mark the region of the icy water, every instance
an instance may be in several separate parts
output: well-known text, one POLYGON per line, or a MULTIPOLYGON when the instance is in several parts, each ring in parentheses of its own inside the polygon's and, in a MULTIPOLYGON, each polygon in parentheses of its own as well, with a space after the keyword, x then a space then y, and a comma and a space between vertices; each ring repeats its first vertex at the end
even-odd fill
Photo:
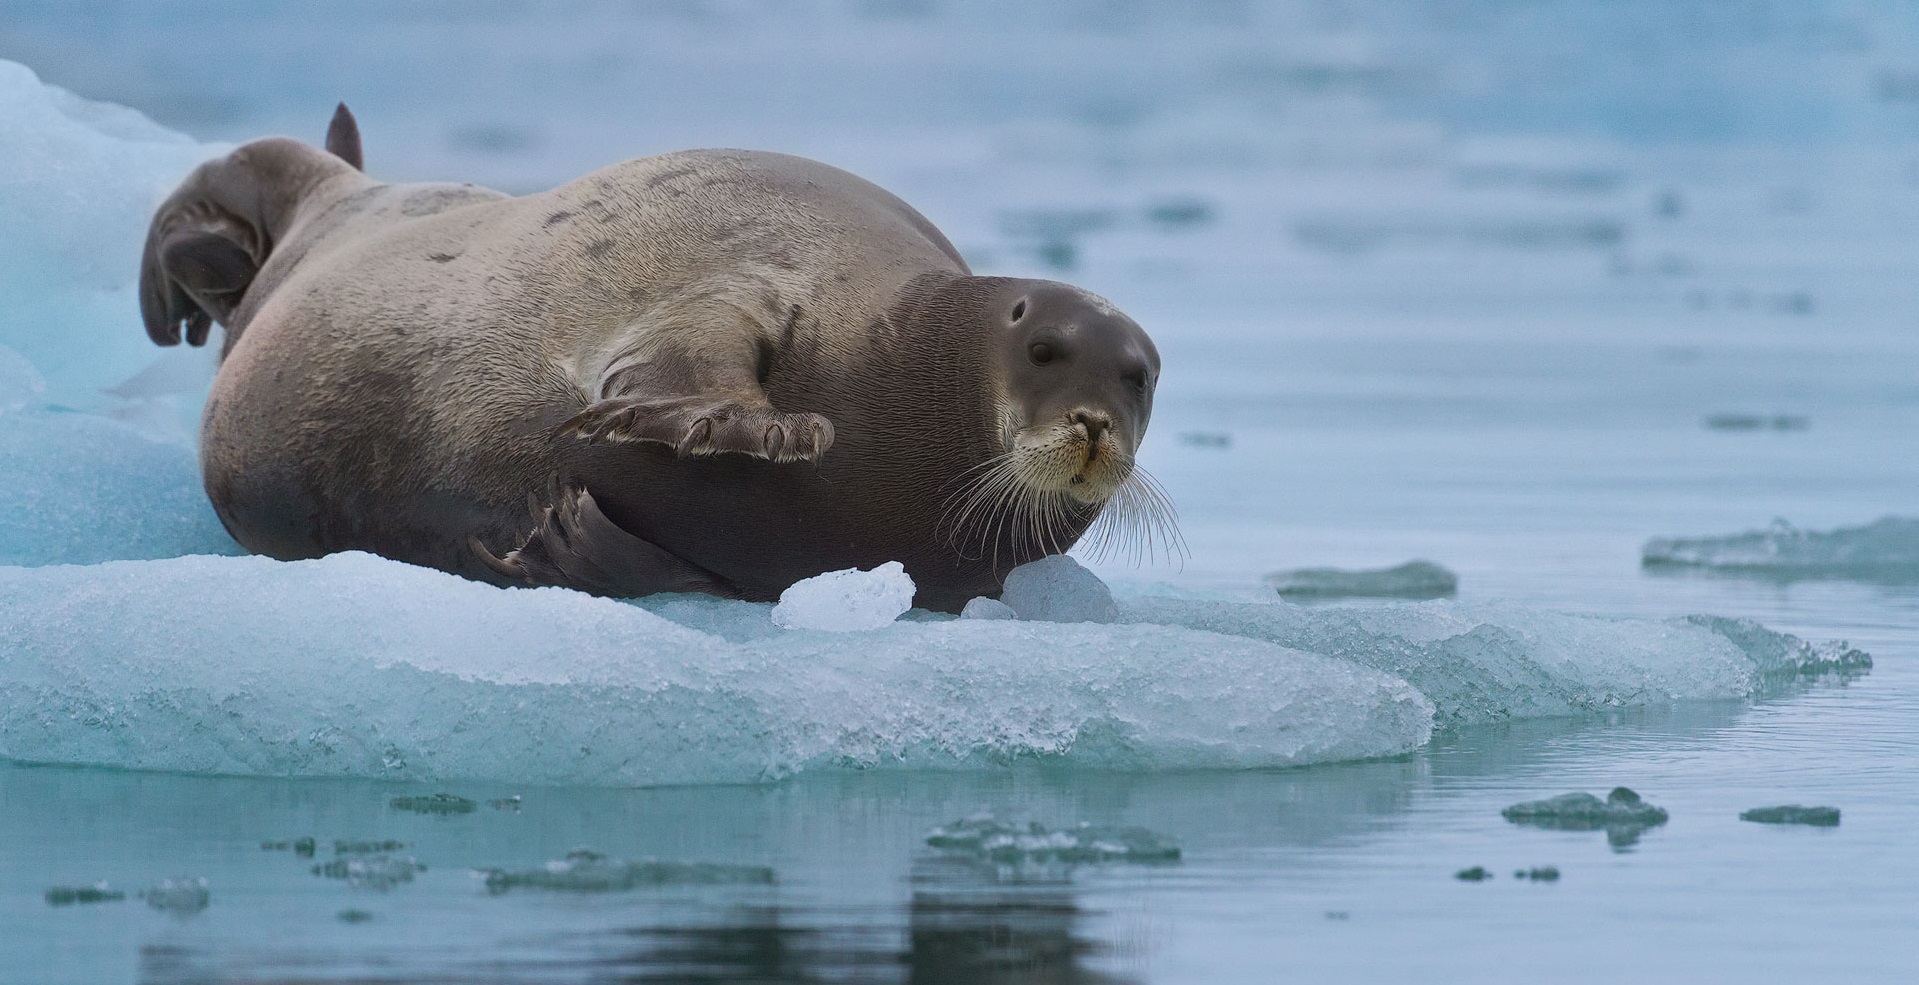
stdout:
MULTIPOLYGON (((1345 3, 1069 4, 1041 16, 1014 4, 674 5, 637 18, 610 4, 477 4, 400 17, 374 5, 256 9, 235 4, 9 4, 0 17, 0 53, 85 96, 125 103, 201 141, 320 131, 335 98, 359 111, 375 175, 539 188, 618 158, 683 146, 741 144, 811 154, 866 174, 923 208, 984 271, 1059 276, 1108 295, 1155 334, 1167 366, 1143 459, 1178 501, 1191 556, 1181 564, 1098 567, 1111 581, 1253 598, 1265 572, 1308 566, 1381 567, 1426 557, 1459 572, 1461 599, 1618 616, 1726 615, 1871 652, 1869 674, 1812 680, 1756 701, 1637 703, 1606 713, 1444 730, 1406 756, 1278 770, 1106 772, 1023 762, 967 771, 815 769, 769 784, 635 789, 207 776, 0 763, 0 982, 562 982, 1909 981, 1919 978, 1919 849, 1919 584, 1895 576, 1799 580, 1642 571, 1638 551, 1650 537, 1741 533, 1780 518, 1821 530, 1919 511, 1919 152, 1918 22, 1903 5, 1345 3), (950 858, 925 844, 934 827, 989 809, 1004 819, 1141 826, 1179 841, 1179 861, 1012 868, 950 858), (771 884, 672 884, 608 893, 487 889, 481 869, 533 870, 582 846, 622 859, 768 867, 771 884), (1509 824, 1499 811, 1519 801, 1621 785, 1671 812, 1633 843, 1509 824), (1840 807, 1836 829, 1743 823, 1741 810, 1787 803, 1840 807), (337 841, 398 841, 381 867, 326 875, 337 841), (158 909, 137 894, 178 875, 206 880, 207 906, 158 909), (391 801, 445 791, 474 800, 471 813, 419 815, 391 801), (126 900, 54 906, 46 892, 103 881, 126 900), (1554 882, 1513 877, 1551 865, 1554 882)), ((192 419, 190 391, 132 410, 84 392, 82 373, 38 363, 65 403, 162 429, 192 419)))

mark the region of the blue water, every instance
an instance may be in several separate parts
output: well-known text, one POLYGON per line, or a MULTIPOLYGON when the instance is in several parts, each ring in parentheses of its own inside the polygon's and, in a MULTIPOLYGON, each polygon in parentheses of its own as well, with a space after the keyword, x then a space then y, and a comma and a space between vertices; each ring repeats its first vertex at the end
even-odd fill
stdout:
POLYGON ((1191 556, 1181 564, 1099 568, 1110 579, 1251 596, 1266 571, 1316 565, 1378 567, 1426 556, 1460 573, 1460 597, 1614 616, 1727 615, 1872 652, 1869 675, 1812 681, 1758 702, 1688 703, 1446 732, 1404 758, 1270 771, 1119 774, 1019 766, 969 773, 816 771, 770 785, 613 789, 216 777, 0 764, 0 982, 811 981, 1208 983, 1238 981, 1914 981, 1919 913, 1919 586, 1894 580, 1774 580, 1642 572, 1645 539, 1756 530, 1776 517, 1821 530, 1919 510, 1919 73, 1910 8, 1883 4, 1073 3, 1034 13, 1015 3, 675 4, 636 15, 613 3, 273 6, 234 3, 10 4, 0 16, 0 53, 83 95, 127 104, 202 141, 319 132, 339 97, 359 113, 374 174, 540 188, 619 158, 690 145, 749 145, 809 154, 866 174, 923 208, 984 271, 1064 277, 1111 297, 1154 333, 1167 365, 1144 460, 1177 500, 1191 556), (1179 863, 1011 873, 942 858, 923 844, 927 830, 981 810, 1047 823, 1140 824, 1182 843, 1179 863), (616 857, 771 866, 775 885, 489 896, 475 868, 531 868, 584 845, 616 857), (1625 784, 1672 814, 1622 852, 1601 833, 1521 829, 1498 816, 1509 803, 1625 784), (338 839, 398 839, 426 871, 385 891, 310 874, 338 839), (177 875, 207 878, 210 907, 190 916, 157 911, 130 894, 177 875), (1740 810, 1795 801, 1843 809, 1835 829, 1751 825, 1740 810), (438 819, 394 810, 390 798, 443 789, 480 801, 474 813, 438 819), (127 901, 51 907, 45 890, 100 881, 130 892, 127 901), (1804 429, 1733 431, 1704 426, 1727 413, 1804 418, 1804 429), (315 835, 316 860, 259 845, 315 835), (1554 883, 1514 880, 1515 868, 1559 868, 1554 883))

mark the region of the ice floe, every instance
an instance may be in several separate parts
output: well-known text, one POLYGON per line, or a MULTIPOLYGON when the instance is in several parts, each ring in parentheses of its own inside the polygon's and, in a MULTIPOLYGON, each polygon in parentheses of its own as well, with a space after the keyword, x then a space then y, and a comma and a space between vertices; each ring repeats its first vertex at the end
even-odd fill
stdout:
POLYGON ((761 866, 613 859, 592 850, 578 849, 539 868, 523 870, 479 869, 489 893, 502 894, 517 888, 579 893, 623 892, 644 888, 685 885, 769 885, 775 882, 774 870, 761 866))
POLYGON ((1652 539, 1643 547, 1642 560, 1646 569, 1686 568, 1787 578, 1919 578, 1919 519, 1889 516, 1863 526, 1822 531, 1802 530, 1779 518, 1766 529, 1727 536, 1652 539))
POLYGON ((1168 626, 1109 626, 966 620, 894 624, 858 635, 793 632, 738 643, 686 628, 636 606, 557 589, 499 589, 360 553, 302 562, 210 557, 0 571, 0 756, 19 760, 220 773, 625 784, 756 781, 823 767, 985 768, 1025 759, 1110 769, 1271 767, 1403 753, 1427 741, 1432 705, 1406 682, 1372 669, 1263 642, 1168 626))
POLYGON ((1446 726, 1478 724, 1514 718, 1545 717, 1606 708, 1703 699, 1748 697, 1805 672, 1870 668, 1870 657, 1839 643, 1819 647, 1748 621, 1707 617, 1655 620, 1563 614, 1504 604, 1437 601, 1391 606, 1314 606, 1140 597, 1126 600, 1121 615, 1125 622, 1181 626, 1258 639, 1351 661, 1405 679, 1434 702, 1439 723, 1446 726))
POLYGON ((1782 805, 1778 806, 1748 809, 1739 815, 1740 820, 1768 824, 1791 824, 1828 827, 1837 826, 1840 822, 1840 809, 1828 806, 1782 805))
POLYGON ((1447 597, 1457 593, 1458 578, 1453 572, 1431 561, 1415 560, 1390 568, 1371 570, 1346 570, 1331 568, 1296 569, 1267 576, 1266 581, 1281 597, 1306 598, 1369 597, 1423 599, 1447 597))

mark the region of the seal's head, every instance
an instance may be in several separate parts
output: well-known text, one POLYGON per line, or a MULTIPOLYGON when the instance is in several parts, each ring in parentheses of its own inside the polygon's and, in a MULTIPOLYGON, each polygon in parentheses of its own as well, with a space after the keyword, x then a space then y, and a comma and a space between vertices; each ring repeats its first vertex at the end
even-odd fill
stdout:
POLYGON ((987 372, 997 420, 1001 454, 979 467, 953 503, 957 532, 978 531, 982 523, 991 530, 985 540, 997 542, 1008 525, 1049 553, 1066 551, 1097 520, 1093 533, 1102 546, 1126 541, 1149 552, 1161 541, 1170 552, 1178 542, 1170 504, 1153 480, 1136 465, 1135 456, 1150 419, 1161 360, 1155 345, 1138 324, 1103 298, 1067 284, 1041 280, 980 278, 976 318, 991 325, 987 372))

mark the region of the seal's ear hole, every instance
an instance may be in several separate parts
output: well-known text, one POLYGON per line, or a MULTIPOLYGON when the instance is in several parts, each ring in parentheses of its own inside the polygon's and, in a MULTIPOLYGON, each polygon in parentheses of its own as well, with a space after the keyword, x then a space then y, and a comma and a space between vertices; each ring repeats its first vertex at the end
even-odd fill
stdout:
POLYGON ((1027 303, 1025 299, 1020 299, 1014 306, 1011 313, 1011 320, 1016 323, 1022 319, 1027 309, 1027 303))

